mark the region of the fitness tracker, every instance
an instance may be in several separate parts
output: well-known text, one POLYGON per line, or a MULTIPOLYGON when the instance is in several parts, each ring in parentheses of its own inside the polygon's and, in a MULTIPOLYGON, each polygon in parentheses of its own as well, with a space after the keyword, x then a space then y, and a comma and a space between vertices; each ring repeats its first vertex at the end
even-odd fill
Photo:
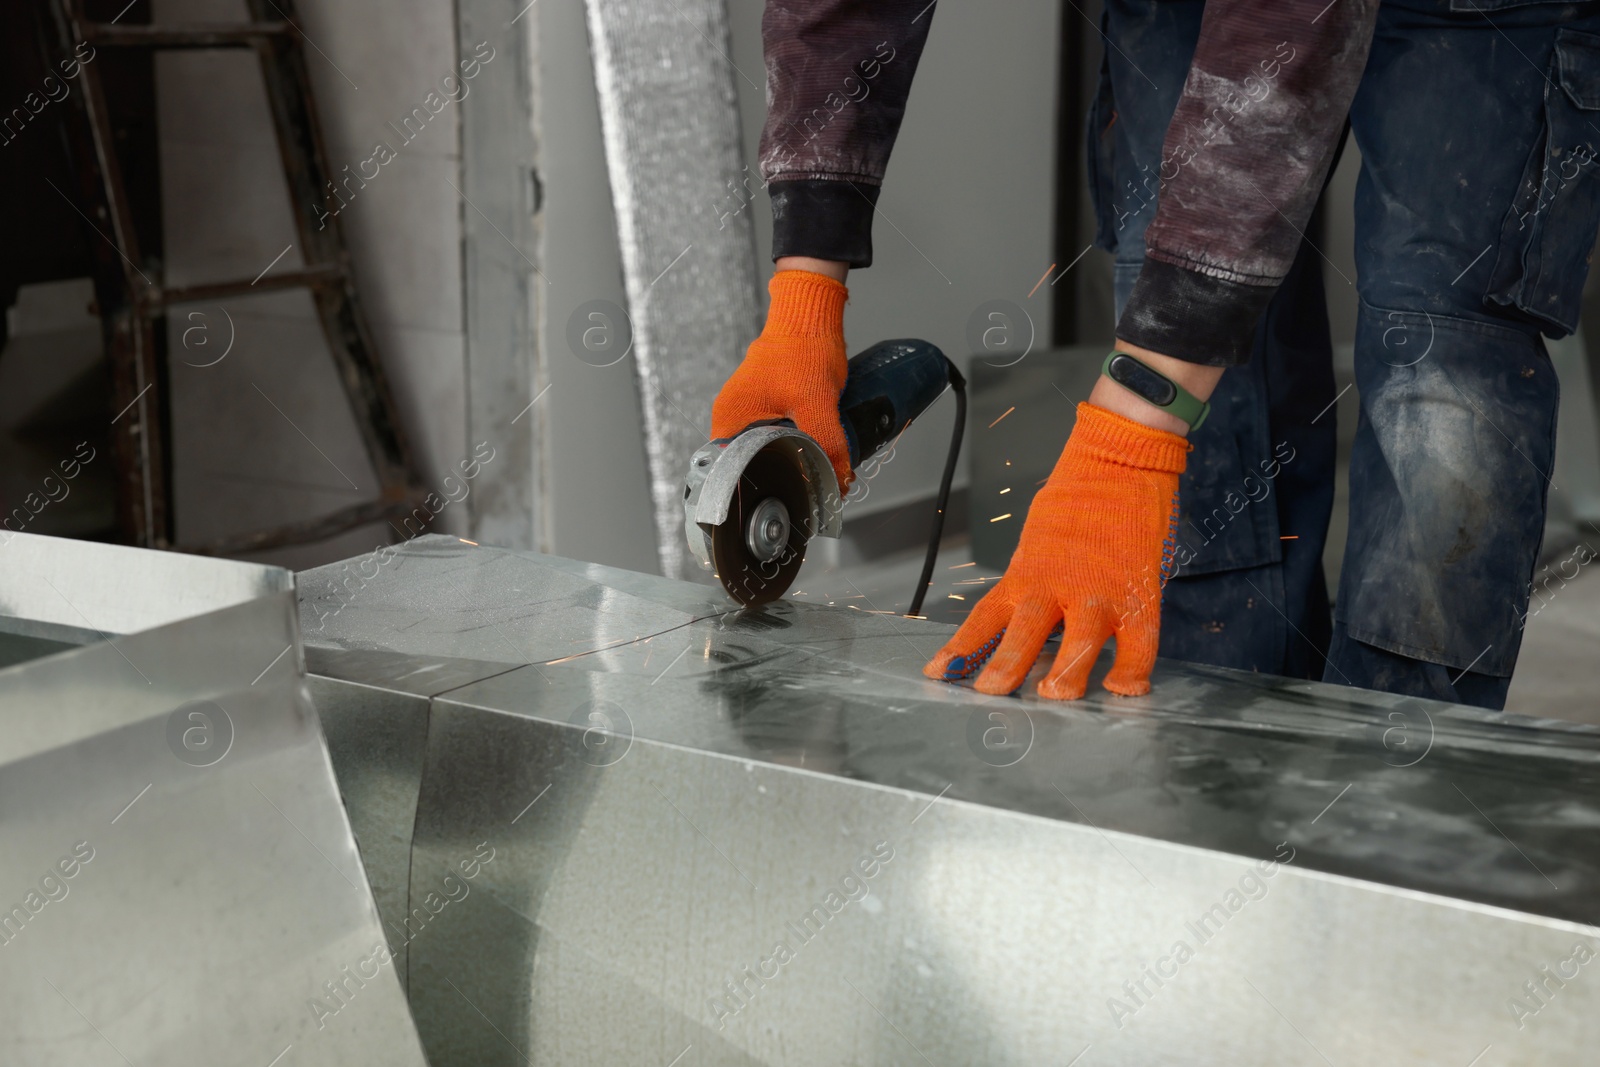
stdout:
POLYGON ((1102 366, 1102 374, 1154 406, 1162 408, 1188 424, 1191 431, 1198 429, 1209 415, 1210 405, 1200 400, 1175 382, 1127 353, 1114 350, 1106 358, 1102 366))

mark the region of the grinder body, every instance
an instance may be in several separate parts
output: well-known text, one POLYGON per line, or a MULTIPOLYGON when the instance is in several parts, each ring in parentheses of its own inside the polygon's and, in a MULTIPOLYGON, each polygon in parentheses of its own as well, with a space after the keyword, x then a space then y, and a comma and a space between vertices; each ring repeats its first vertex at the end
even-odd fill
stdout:
MULTIPOLYGON (((843 499, 831 464, 818 443, 786 419, 752 425, 733 438, 709 442, 691 457, 684 495, 689 547, 702 566, 713 569, 726 591, 740 604, 755 605, 778 599, 788 590, 803 561, 806 547, 813 536, 840 536, 843 499)), ((871 457, 937 400, 952 380, 953 366, 937 347, 924 340, 881 341, 850 359, 847 380, 838 403, 852 470, 871 457)))

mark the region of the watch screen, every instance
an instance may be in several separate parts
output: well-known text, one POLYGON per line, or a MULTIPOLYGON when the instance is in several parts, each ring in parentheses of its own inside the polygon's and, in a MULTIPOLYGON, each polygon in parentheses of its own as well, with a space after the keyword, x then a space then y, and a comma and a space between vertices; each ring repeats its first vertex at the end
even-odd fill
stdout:
POLYGON ((1109 377, 1126 387, 1142 398, 1159 407, 1168 407, 1177 397, 1176 388, 1171 382, 1134 359, 1123 354, 1119 354, 1111 360, 1108 369, 1109 377))

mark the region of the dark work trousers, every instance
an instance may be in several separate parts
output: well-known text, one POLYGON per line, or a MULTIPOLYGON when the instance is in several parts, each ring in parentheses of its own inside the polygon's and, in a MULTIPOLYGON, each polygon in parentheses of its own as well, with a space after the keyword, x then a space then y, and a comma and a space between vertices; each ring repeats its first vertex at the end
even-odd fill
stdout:
MULTIPOLYGON (((1501 708, 1516 660, 1542 535, 1559 389, 1541 337, 1572 332, 1600 213, 1600 4, 1529 3, 1524 0, 1384 0, 1367 69, 1349 119, 1363 158, 1355 206, 1357 278, 1359 302, 1355 357, 1360 417, 1350 468, 1350 533, 1333 610, 1321 566, 1332 500, 1335 462, 1335 398, 1320 252, 1307 242, 1258 326, 1249 364, 1225 371, 1181 482, 1178 540, 1192 558, 1165 587, 1160 652, 1167 657, 1501 708)), ((1204 0, 1107 0, 1103 26, 1110 44, 1089 122, 1089 166, 1102 246, 1113 252, 1119 313, 1137 277, 1164 170, 1162 143, 1197 41, 1204 0)))

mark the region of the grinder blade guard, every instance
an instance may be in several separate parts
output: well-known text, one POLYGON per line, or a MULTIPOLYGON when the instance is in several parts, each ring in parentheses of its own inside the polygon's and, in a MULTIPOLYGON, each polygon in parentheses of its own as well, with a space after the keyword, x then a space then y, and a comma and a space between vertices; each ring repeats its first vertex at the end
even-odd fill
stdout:
POLYGON ((808 541, 819 534, 837 537, 840 530, 840 497, 832 465, 816 440, 788 424, 753 426, 727 442, 710 442, 692 456, 685 491, 686 524, 690 550, 703 567, 712 568, 728 594, 741 604, 756 605, 778 599, 786 592, 803 562, 808 541))
MULTIPOLYGON (((691 457, 684 494, 689 549, 704 567, 711 568, 733 600, 747 606, 769 603, 787 592, 801 566, 809 540, 816 536, 840 537, 843 501, 831 463, 818 442, 786 420, 755 424, 730 439, 709 442, 691 457)), ((895 438, 951 385, 958 391, 957 426, 942 485, 929 556, 935 553, 965 416, 964 379, 938 347, 921 340, 882 341, 852 358, 839 406, 853 470, 895 438)), ((930 573, 925 574, 912 608, 918 609, 930 573)))

